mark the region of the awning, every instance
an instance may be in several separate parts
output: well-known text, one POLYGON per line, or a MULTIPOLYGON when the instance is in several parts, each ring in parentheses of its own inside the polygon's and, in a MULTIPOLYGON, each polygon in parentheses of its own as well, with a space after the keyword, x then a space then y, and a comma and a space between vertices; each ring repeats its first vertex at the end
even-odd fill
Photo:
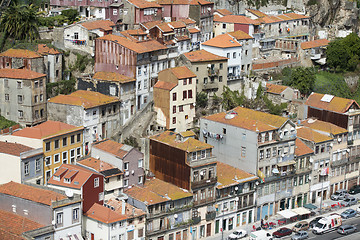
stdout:
POLYGON ((298 215, 304 215, 312 213, 307 209, 303 207, 299 207, 299 208, 292 209, 292 211, 298 215))
POLYGON ((289 160, 291 161, 281 162, 276 165, 279 167, 281 167, 295 164, 297 163, 293 160, 289 160))
POLYGON ((316 209, 318 207, 312 204, 305 204, 304 207, 311 210, 314 209, 316 209))
POLYGON ((279 174, 279 170, 276 168, 275 167, 272 171, 272 173, 277 174, 279 174))
POLYGON ((295 213, 290 210, 286 209, 288 210, 279 211, 278 214, 279 214, 285 218, 289 219, 293 217, 299 215, 295 213))

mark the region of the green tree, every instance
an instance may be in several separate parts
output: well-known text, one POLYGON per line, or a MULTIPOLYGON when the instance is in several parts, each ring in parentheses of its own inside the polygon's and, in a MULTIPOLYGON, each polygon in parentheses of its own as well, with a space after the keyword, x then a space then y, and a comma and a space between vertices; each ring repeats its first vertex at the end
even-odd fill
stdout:
POLYGON ((316 72, 314 68, 310 68, 299 67, 292 69, 291 70, 289 77, 285 77, 283 81, 284 84, 290 86, 299 90, 302 94, 306 94, 306 95, 310 94, 313 90, 315 83, 316 78, 315 76, 316 72))
POLYGON ((61 15, 65 16, 68 20, 68 23, 71 24, 75 22, 76 20, 77 22, 79 18, 79 14, 77 10, 75 9, 66 9, 68 10, 63 10, 61 13, 61 15))
POLYGON ((197 93, 196 96, 196 104, 198 107, 205 108, 207 106, 208 100, 207 94, 204 92, 199 92, 201 93, 197 93))
POLYGON ((244 101, 245 101, 245 97, 244 95, 239 93, 239 91, 231 91, 229 87, 225 86, 222 94, 222 103, 225 110, 229 110, 235 108, 235 107, 243 105, 244 101))

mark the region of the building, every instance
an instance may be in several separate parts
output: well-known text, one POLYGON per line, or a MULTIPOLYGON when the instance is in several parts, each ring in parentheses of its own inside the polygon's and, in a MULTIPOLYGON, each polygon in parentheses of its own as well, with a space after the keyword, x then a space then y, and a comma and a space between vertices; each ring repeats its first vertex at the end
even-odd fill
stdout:
POLYGON ((144 107, 151 100, 152 96, 150 95, 151 89, 157 80, 157 73, 170 65, 167 53, 167 47, 155 40, 151 40, 139 42, 115 35, 110 34, 96 39, 95 60, 95 72, 103 71, 112 72, 116 72, 136 79, 136 105, 138 110, 144 107), (108 46, 106 50, 104 46, 108 46))
POLYGON ((80 158, 83 154, 83 127, 78 127, 60 122, 52 121, 50 120, 33 127, 29 127, 15 132, 7 139, 12 142, 21 143, 28 146, 30 140, 32 146, 38 148, 42 148, 44 154, 43 173, 44 185, 52 175, 64 163, 69 163, 74 164, 78 158, 80 158))
POLYGON ((146 180, 143 187, 135 186, 126 190, 125 192, 128 196, 128 203, 140 209, 146 213, 146 226, 145 235, 146 239, 176 239, 189 239, 190 230, 189 228, 192 217, 191 212, 192 194, 186 190, 178 187, 174 185, 155 178, 151 178, 146 180))
POLYGON ((76 126, 83 126, 85 130, 84 133, 84 139, 85 147, 88 151, 91 147, 91 143, 103 139, 110 137, 120 126, 121 121, 120 108, 121 106, 119 98, 102 94, 97 92, 81 90, 79 90, 68 95, 59 95, 48 100, 48 120, 59 121, 76 126))
POLYGON ((111 96, 115 96, 119 98, 121 102, 120 109, 120 124, 121 126, 125 124, 135 112, 135 108, 136 100, 135 96, 136 90, 136 82, 135 78, 131 78, 117 73, 111 72, 97 72, 90 78, 78 78, 77 85, 77 90, 84 90, 98 92, 105 95, 111 96))
POLYGON ((292 101, 292 100, 300 98, 300 92, 296 89, 294 89, 288 86, 266 83, 266 87, 265 92, 268 98, 273 102, 277 104, 288 102, 292 101))
MULTIPOLYGON (((15 213, 21 220, 29 219, 39 224, 41 228, 34 231, 28 232, 27 237, 38 239, 45 239, 49 237, 55 240, 71 238, 77 239, 75 238, 81 239, 82 225, 82 207, 80 195, 74 195, 42 186, 21 184, 13 182, 0 185, 0 210, 15 213), (43 238, 35 238, 38 236, 43 236, 43 238)), ((19 230, 23 229, 25 223, 23 222, 19 230)), ((16 222, 6 221, 13 224, 16 222)))
POLYGON ((19 183, 30 182, 30 183, 43 184, 43 148, 36 149, 17 143, 6 142, 0 141, 0 162, 7 167, 0 170, 1 178, 0 184, 3 184, 12 181, 19 183))
POLYGON ((53 82, 57 82, 63 80, 63 54, 57 50, 53 48, 51 48, 44 44, 38 44, 38 48, 37 53, 38 53, 44 57, 44 64, 45 68, 44 73, 47 74, 47 81, 53 83, 53 82))
POLYGON ((216 188, 215 221, 215 234, 220 233, 221 231, 229 231, 237 228, 241 226, 253 223, 255 218, 256 202, 256 197, 255 188, 258 177, 252 174, 250 174, 242 170, 221 162, 217 162, 217 171, 218 183, 216 188))
POLYGON ((326 39, 317 39, 317 40, 302 42, 300 46, 302 50, 301 54, 305 61, 310 59, 310 60, 323 66, 326 62, 326 49, 330 41, 326 39))
POLYGON ((154 87, 154 109, 157 113, 156 120, 159 125, 166 129, 171 129, 177 132, 185 131, 193 127, 193 120, 195 116, 196 90, 196 81, 195 79, 196 75, 190 70, 184 66, 164 70, 158 73, 159 80, 154 87))
POLYGON ((215 21, 219 18, 229 15, 233 15, 233 13, 227 9, 223 8, 225 9, 216 9, 214 12, 214 21, 215 21))
POLYGON ((22 49, 9 49, 4 52, 0 53, 0 69, 4 68, 17 69, 25 69, 40 73, 45 73, 44 57, 39 53, 33 51, 22 49))
POLYGON ((62 164, 58 170, 54 173, 52 177, 48 180, 47 185, 53 188, 58 189, 80 195, 82 200, 82 208, 84 213, 90 209, 93 204, 97 203, 102 205, 104 202, 104 176, 100 174, 95 171, 89 169, 78 165, 68 164, 62 164))
POLYGON ((189 68, 192 72, 196 74, 196 92, 198 93, 203 92, 207 93, 208 97, 221 96, 224 86, 227 86, 227 58, 213 54, 205 50, 199 50, 186 53, 180 56, 179 62, 189 68))
MULTIPOLYGON (((144 158, 143 153, 136 148, 107 139, 105 140, 93 143, 91 154, 92 157, 99 159, 110 164, 114 166, 120 170, 124 173, 122 180, 123 181, 122 186, 123 188, 118 192, 114 192, 114 196, 118 198, 117 194, 121 194, 125 188, 134 185, 138 185, 142 186, 145 178, 144 163, 144 158)), ((109 194, 112 192, 108 192, 109 194)))
POLYGON ((100 239, 104 240, 123 239, 143 239, 145 234, 144 231, 145 220, 144 216, 144 212, 129 205, 124 202, 113 199, 106 204, 102 205, 95 203, 84 215, 84 227, 83 231, 86 239, 92 239, 96 240, 100 239))
POLYGON ((112 33, 112 28, 115 24, 111 21, 107 20, 94 20, 90 21, 80 22, 64 27, 64 32, 63 36, 64 36, 63 42, 66 49, 70 49, 79 50, 85 52, 94 56, 95 43, 95 39, 99 37, 103 37, 105 35, 112 33))
POLYGON ((297 177, 294 167, 295 163, 294 158, 296 131, 295 124, 287 118, 245 108, 241 107, 237 107, 231 111, 219 113, 204 117, 200 119, 200 140, 204 141, 214 146, 213 153, 218 156, 223 156, 217 160, 228 164, 234 167, 259 176, 262 183, 257 188, 257 203, 256 220, 274 215, 279 209, 280 203, 292 197, 292 182, 294 177, 297 177))
POLYGON ((88 169, 92 171, 96 171, 98 173, 103 175, 105 180, 104 189, 104 200, 106 201, 112 197, 116 196, 120 196, 119 195, 122 190, 123 186, 123 177, 124 173, 118 168, 106 162, 97 159, 92 157, 87 157, 77 162, 77 165, 88 169))
POLYGON ((215 200, 215 186, 217 183, 217 166, 216 157, 212 154, 213 146, 195 139, 193 134, 187 134, 175 133, 171 131, 164 131, 166 132, 149 137, 149 144, 150 148, 149 153, 149 169, 159 179, 175 185, 179 187, 187 190, 193 194, 193 203, 192 218, 193 222, 192 229, 192 237, 197 238, 208 237, 214 235, 214 218, 205 217, 212 214, 215 200))
POLYGON ((229 32, 232 32, 240 30, 251 36, 253 36, 253 34, 258 32, 258 28, 259 22, 256 20, 252 20, 252 19, 242 15, 226 15, 222 17, 217 17, 214 21, 214 33, 215 37, 229 32))
POLYGON ((0 69, 0 86, 3 98, 0 104, 0 111, 3 116, 8 119, 19 123, 23 126, 32 126, 40 123, 46 121, 46 75, 44 74, 25 69, 0 69))

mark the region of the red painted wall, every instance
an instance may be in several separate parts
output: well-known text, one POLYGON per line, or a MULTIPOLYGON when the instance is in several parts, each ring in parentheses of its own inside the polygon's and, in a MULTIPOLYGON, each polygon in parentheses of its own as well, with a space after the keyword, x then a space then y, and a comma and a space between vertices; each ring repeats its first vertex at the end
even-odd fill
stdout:
POLYGON ((102 175, 96 174, 92 174, 92 175, 82 187, 83 208, 83 212, 87 212, 91 207, 94 203, 98 203, 102 205, 104 201, 99 201, 99 193, 103 193, 104 191, 104 178, 102 175), (96 178, 99 177, 99 187, 94 188, 94 179, 96 178))
POLYGON ((240 30, 248 34, 249 32, 249 25, 243 24, 234 24, 234 31, 240 30))

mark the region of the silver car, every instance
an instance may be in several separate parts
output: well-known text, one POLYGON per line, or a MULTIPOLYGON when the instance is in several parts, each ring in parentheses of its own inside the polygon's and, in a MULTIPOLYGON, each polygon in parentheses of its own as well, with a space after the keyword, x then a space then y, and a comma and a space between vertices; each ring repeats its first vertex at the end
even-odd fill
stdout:
POLYGON ((307 239, 309 236, 307 232, 305 231, 297 231, 299 232, 295 233, 295 235, 293 235, 291 239, 294 240, 300 240, 307 239))
POLYGON ((345 206, 346 207, 351 206, 357 204, 357 199, 352 197, 350 197, 346 199, 342 201, 341 200, 341 204, 345 206))
POLYGON ((348 195, 347 190, 341 189, 339 190, 337 190, 333 195, 332 194, 330 198, 335 201, 340 200, 346 199, 348 195))
POLYGON ((339 227, 337 231, 339 234, 346 235, 350 233, 352 233, 356 231, 356 227, 351 225, 343 225, 339 227))

